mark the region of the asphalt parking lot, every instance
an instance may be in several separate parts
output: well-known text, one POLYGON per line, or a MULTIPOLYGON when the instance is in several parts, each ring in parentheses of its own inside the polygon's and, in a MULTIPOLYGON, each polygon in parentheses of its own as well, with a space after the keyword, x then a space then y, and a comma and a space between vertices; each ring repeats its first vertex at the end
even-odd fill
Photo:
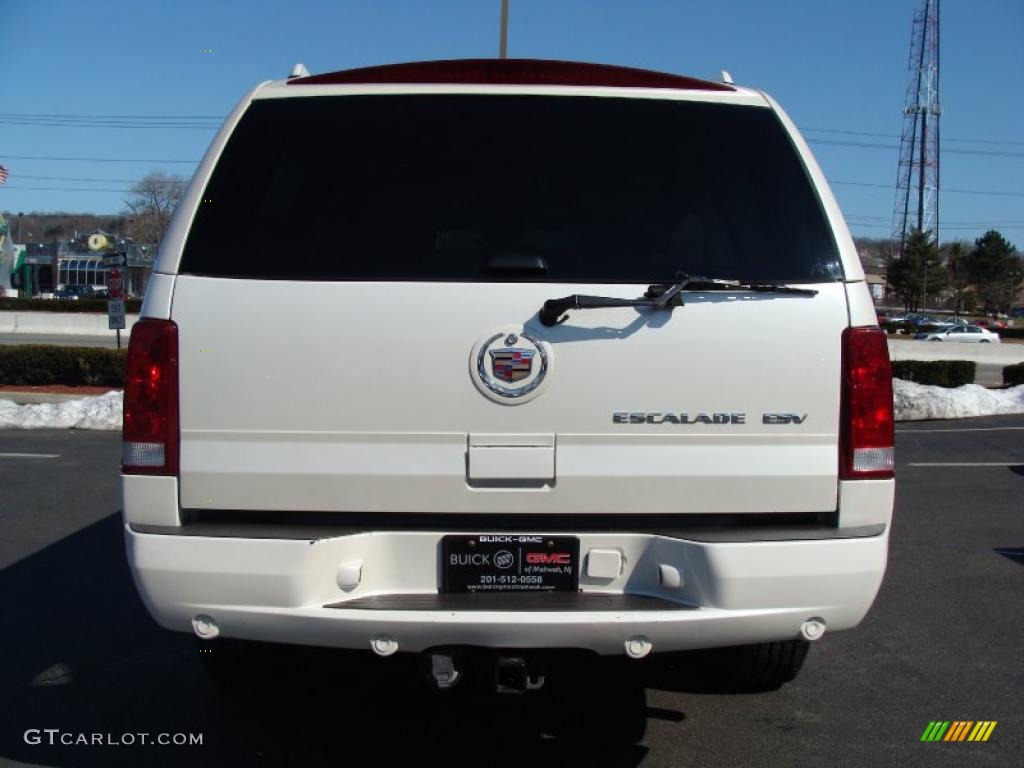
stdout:
MULTIPOLYGON (((404 678, 403 662, 368 659, 359 674, 337 675, 324 655, 264 679, 244 695, 227 694, 204 679, 191 638, 165 633, 149 619, 130 581, 122 548, 117 476, 120 445, 118 434, 58 431, 0 431, 0 702, 0 763, 64 766, 177 765, 456 765, 747 766, 1024 765, 1024 613, 1024 416, 902 424, 898 430, 898 491, 889 570, 874 609, 858 630, 826 637, 814 647, 801 677, 780 691, 754 695, 726 695, 693 690, 682 681, 669 686, 651 670, 645 671, 645 699, 628 696, 610 706, 645 708, 648 734, 639 745, 617 749, 597 748, 595 739, 566 744, 543 737, 535 698, 435 694, 404 678), (68 745, 25 742, 29 729, 111 734, 202 734, 203 745, 68 745), (997 720, 987 743, 921 743, 924 728, 933 720, 997 720)), ((580 688, 564 693, 566 707, 600 689, 600 680, 580 680, 580 688)))

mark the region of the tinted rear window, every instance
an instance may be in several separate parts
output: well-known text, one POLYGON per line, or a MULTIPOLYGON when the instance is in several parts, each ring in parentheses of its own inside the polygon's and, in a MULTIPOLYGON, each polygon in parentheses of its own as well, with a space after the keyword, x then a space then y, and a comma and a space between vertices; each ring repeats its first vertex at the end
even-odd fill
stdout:
POLYGON ((352 96, 256 100, 240 121, 212 176, 185 246, 180 272, 207 276, 309 280, 460 281, 539 280, 565 282, 653 283, 671 280, 678 272, 737 279, 819 281, 842 276, 836 245, 806 172, 777 117, 768 108, 627 98, 457 95, 352 96), (501 264, 538 264, 538 256, 546 270, 532 275, 500 269, 501 264))

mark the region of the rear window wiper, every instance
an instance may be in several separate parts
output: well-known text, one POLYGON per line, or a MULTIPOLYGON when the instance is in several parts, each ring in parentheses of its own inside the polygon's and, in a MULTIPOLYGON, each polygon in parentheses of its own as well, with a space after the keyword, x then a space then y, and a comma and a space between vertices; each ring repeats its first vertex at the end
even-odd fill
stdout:
POLYGON ((668 309, 684 305, 681 293, 684 289, 693 290, 724 290, 737 289, 746 291, 814 296, 819 292, 814 289, 793 287, 776 283, 721 279, 687 275, 679 272, 676 282, 669 284, 656 284, 649 286, 643 297, 635 299, 625 299, 574 294, 563 298, 546 300, 539 313, 539 319, 542 325, 549 327, 567 321, 567 311, 595 308, 624 307, 649 307, 659 309, 668 309))
POLYGON ((575 294, 563 298, 546 300, 538 314, 541 324, 550 327, 568 320, 567 310, 578 309, 618 307, 648 307, 666 309, 683 305, 681 292, 688 284, 691 278, 687 275, 679 273, 675 283, 650 285, 643 297, 635 299, 626 299, 575 294))

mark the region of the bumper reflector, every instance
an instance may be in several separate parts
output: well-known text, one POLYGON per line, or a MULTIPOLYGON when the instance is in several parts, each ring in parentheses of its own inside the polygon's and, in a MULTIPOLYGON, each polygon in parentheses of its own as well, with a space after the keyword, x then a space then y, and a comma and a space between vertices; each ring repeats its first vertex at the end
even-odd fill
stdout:
POLYGON ((123 442, 122 464, 126 466, 163 466, 165 462, 165 447, 163 443, 145 442, 123 442))
POLYGON ((880 447, 878 448, 858 448, 853 451, 852 467, 854 472, 892 472, 894 468, 894 449, 890 447, 880 447))

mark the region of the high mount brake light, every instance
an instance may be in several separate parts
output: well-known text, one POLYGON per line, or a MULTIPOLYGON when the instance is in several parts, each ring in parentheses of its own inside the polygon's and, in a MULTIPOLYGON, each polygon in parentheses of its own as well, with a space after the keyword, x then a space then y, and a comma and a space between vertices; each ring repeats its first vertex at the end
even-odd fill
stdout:
POLYGON ((406 63, 359 68, 290 79, 287 85, 346 84, 453 84, 593 86, 655 88, 734 92, 735 88, 726 84, 643 69, 608 65, 550 60, 518 59, 464 59, 406 63))
POLYGON ((178 361, 178 330, 176 324, 169 320, 141 319, 133 327, 130 339, 126 370, 124 394, 122 471, 126 474, 177 475, 179 467, 178 361))
POLYGON ((894 478, 894 423, 892 375, 886 336, 878 327, 847 328, 843 334, 843 372, 840 440, 840 479, 894 478))

